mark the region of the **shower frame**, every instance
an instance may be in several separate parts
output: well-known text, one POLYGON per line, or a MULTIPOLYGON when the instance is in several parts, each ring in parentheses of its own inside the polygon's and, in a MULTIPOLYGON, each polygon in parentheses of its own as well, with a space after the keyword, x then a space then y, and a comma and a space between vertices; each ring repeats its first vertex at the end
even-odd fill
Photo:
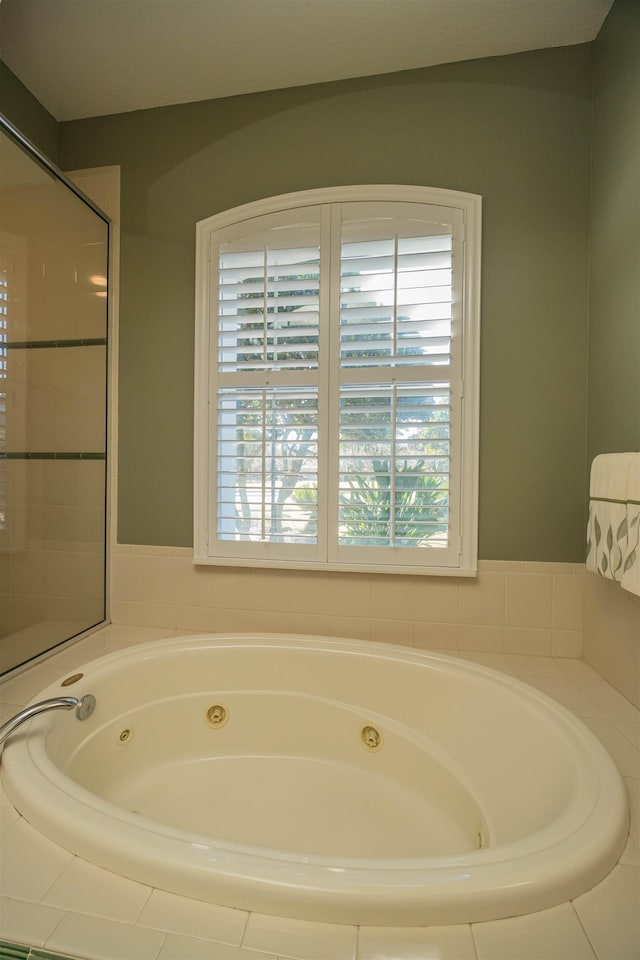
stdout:
MULTIPOLYGON (((103 345, 105 349, 104 364, 101 368, 104 372, 103 419, 104 454, 87 454, 84 459, 102 459, 104 463, 102 478, 103 517, 100 555, 102 559, 101 596, 97 599, 101 606, 101 617, 66 636, 59 637, 43 649, 30 651, 23 659, 1 667, 0 672, 4 677, 18 672, 51 655, 62 647, 100 628, 109 621, 109 566, 112 518, 111 457, 113 426, 111 412, 111 402, 114 374, 112 361, 113 337, 116 313, 115 307, 114 282, 117 276, 117 256, 119 236, 118 224, 70 177, 77 175, 78 179, 85 180, 95 174, 117 171, 118 175, 116 191, 119 196, 119 168, 102 168, 98 171, 92 170, 75 171, 71 174, 65 174, 4 116, 0 113, 0 131, 54 181, 60 184, 80 201, 103 223, 106 229, 106 250, 105 265, 106 277, 103 345)), ((42 453, 35 455, 41 459, 56 459, 55 450, 50 457, 42 453)), ((12 457, 5 449, 0 455, 6 462, 12 457)), ((5 343, 3 352, 6 358, 9 344, 5 343)), ((58 459, 68 459, 72 456, 61 454, 58 459)), ((5 639, 0 633, 0 643, 5 639)), ((83 459, 81 453, 75 459, 83 459)), ((10 344, 15 347, 21 344, 10 344)))

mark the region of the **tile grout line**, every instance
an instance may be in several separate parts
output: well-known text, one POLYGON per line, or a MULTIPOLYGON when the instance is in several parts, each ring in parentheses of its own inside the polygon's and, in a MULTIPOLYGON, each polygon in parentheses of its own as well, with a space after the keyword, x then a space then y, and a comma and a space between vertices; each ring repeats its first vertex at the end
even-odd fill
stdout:
POLYGON ((247 915, 246 919, 238 945, 238 947, 242 947, 244 942, 245 937, 247 932, 250 919, 253 911, 247 911, 247 915))
POLYGON ((472 943, 475 956, 475 960, 480 960, 480 955, 478 949, 478 945, 475 936, 475 932, 474 927, 477 925, 474 923, 470 923, 469 925, 471 936, 472 943))
POLYGON ((155 955, 154 960, 158 960, 158 958, 164 947, 166 943, 169 933, 165 931, 158 931, 163 933, 163 938, 161 942, 155 955))
MULTIPOLYGON (((591 939, 587 930, 583 923, 577 910, 574 904, 574 900, 569 901, 569 902, 574 915, 577 919, 579 925, 582 930, 593 953, 597 960, 609 960, 606 957, 600 958, 595 946, 591 939)), ((619 860, 616 866, 619 866, 620 861, 619 860)))
MULTIPOLYGON (((140 886, 148 886, 149 892, 147 896, 144 900, 135 918, 131 924, 137 927, 143 927, 138 922, 155 889, 154 887, 150 887, 146 884, 139 883, 140 886)), ((138 882, 137 880, 132 882, 138 882)))

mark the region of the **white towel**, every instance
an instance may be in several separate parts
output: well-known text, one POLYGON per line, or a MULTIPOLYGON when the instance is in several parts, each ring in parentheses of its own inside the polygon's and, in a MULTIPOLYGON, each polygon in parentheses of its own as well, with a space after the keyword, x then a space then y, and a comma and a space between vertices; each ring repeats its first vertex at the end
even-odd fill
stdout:
POLYGON ((640 453, 602 454, 594 459, 591 471, 589 517, 587 532, 587 569, 604 577, 618 581, 623 588, 640 596, 640 453))
POLYGON ((628 454, 631 460, 629 467, 627 479, 627 501, 633 503, 640 504, 640 453, 628 454))
MULTIPOLYGON (((637 471, 637 483, 640 488, 640 453, 618 453, 616 454, 604 454, 596 456, 592 463, 590 479, 590 495, 591 499, 621 501, 625 502, 629 499, 628 495, 630 478, 630 473, 637 471)), ((640 500, 640 491, 637 499, 640 500)))
POLYGON ((624 560, 620 584, 626 590, 640 596, 640 504, 629 502, 626 507, 627 515, 627 525, 628 531, 625 562, 624 560))
POLYGON ((592 499, 589 506, 589 519, 587 531, 587 549, 586 562, 587 570, 613 580, 620 581, 626 559, 626 542, 627 504, 623 503, 603 501, 592 499))

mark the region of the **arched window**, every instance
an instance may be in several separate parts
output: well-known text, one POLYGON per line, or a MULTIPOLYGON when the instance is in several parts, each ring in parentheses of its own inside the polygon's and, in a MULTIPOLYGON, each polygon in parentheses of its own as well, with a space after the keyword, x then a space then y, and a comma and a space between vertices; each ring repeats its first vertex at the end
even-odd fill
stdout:
POLYGON ((459 192, 406 186, 354 186, 307 191, 258 201, 209 218, 197 224, 195 547, 195 562, 417 573, 472 574, 477 568, 477 480, 480 263, 480 197, 459 192))

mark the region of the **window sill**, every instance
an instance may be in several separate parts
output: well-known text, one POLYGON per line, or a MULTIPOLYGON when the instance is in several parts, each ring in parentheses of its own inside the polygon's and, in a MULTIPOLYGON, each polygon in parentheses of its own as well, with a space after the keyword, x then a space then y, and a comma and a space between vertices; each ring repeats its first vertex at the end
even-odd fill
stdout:
POLYGON ((312 570, 320 572, 369 573, 421 576, 456 577, 474 578, 478 576, 477 565, 462 568, 450 566, 420 566, 379 564, 312 562, 300 560, 264 560, 249 558, 200 556, 194 553, 192 564, 231 567, 312 570))

